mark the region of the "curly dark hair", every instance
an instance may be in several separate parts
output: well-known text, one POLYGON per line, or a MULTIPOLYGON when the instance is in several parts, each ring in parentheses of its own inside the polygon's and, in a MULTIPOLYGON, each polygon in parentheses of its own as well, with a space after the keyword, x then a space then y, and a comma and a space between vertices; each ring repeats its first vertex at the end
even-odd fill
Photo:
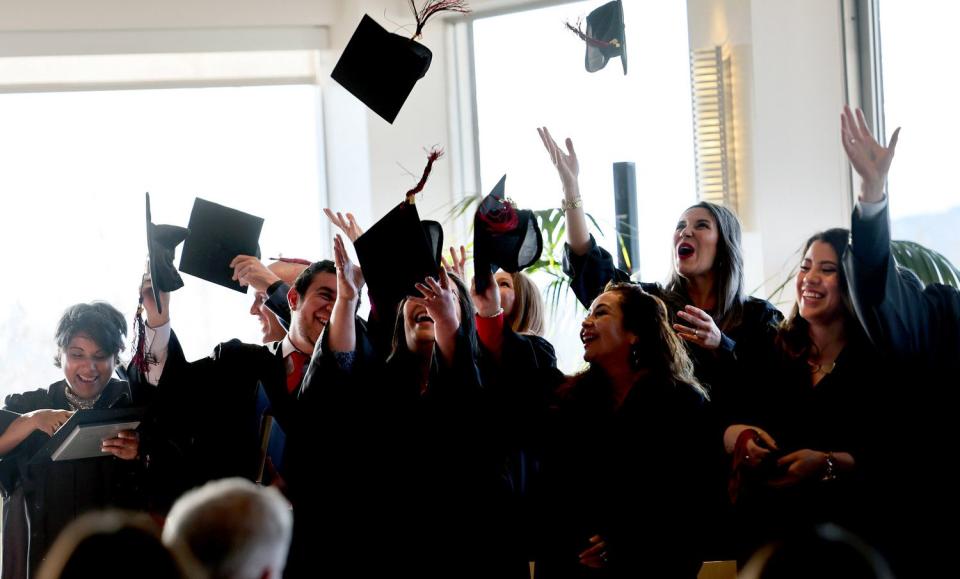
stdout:
POLYGON ((107 302, 96 302, 75 304, 66 309, 58 323, 55 335, 55 339, 58 350, 53 362, 57 368, 61 367, 60 352, 64 350, 75 336, 82 334, 87 336, 100 347, 118 360, 119 352, 124 349, 124 341, 127 334, 127 323, 120 311, 107 302))

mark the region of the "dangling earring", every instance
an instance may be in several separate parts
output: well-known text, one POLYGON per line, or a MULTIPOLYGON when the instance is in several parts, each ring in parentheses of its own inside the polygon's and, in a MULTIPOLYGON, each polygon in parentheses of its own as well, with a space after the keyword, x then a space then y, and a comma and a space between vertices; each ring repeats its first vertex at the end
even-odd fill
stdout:
POLYGON ((636 343, 631 346, 630 351, 630 365, 632 370, 637 371, 641 369, 640 348, 636 343))

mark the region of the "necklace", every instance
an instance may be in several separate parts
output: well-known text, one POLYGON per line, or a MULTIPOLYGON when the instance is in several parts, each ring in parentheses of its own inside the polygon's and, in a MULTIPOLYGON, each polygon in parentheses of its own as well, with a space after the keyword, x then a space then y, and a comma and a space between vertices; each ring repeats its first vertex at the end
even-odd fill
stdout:
POLYGON ((71 410, 85 410, 93 408, 102 394, 102 392, 92 399, 84 399, 76 395, 72 390, 68 384, 64 391, 64 392, 71 410))

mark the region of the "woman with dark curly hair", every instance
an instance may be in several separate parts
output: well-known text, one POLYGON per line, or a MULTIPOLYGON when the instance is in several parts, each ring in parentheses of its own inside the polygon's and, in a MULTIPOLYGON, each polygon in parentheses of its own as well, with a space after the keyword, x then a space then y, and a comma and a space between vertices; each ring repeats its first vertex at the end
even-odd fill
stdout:
POLYGON ((31 458, 69 418, 75 411, 133 405, 134 397, 129 384, 113 377, 128 326, 121 313, 106 302, 71 305, 60 319, 56 333, 57 354, 54 364, 63 370, 65 378, 45 388, 8 396, 0 413, 0 486, 3 492, 3 577, 27 576, 36 570, 48 547, 63 527, 79 514, 89 509, 111 505, 135 506, 141 503, 136 496, 136 478, 140 472, 138 432, 128 430, 103 441, 101 458, 31 464, 31 458))
MULTIPOLYGON (((528 416, 537 440, 532 443, 540 470, 532 483, 538 519, 535 573, 538 578, 603 576, 608 577, 696 577, 703 558, 701 535, 714 436, 707 414, 707 394, 693 374, 693 365, 681 341, 669 324, 666 305, 634 284, 611 284, 593 303, 580 331, 589 370, 568 378, 555 368, 541 368, 536 377, 526 381, 527 393, 516 398, 528 401, 528 416)), ((497 299, 495 286, 482 297, 481 302, 497 299)))

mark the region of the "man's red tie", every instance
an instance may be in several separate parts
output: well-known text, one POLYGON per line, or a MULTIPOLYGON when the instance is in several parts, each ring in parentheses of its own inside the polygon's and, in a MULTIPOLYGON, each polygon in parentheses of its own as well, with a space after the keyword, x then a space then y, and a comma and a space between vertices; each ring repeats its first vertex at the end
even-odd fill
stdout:
POLYGON ((287 388, 289 393, 293 393, 299 386, 304 374, 306 364, 309 360, 309 356, 295 349, 289 356, 291 366, 287 378, 287 388))

